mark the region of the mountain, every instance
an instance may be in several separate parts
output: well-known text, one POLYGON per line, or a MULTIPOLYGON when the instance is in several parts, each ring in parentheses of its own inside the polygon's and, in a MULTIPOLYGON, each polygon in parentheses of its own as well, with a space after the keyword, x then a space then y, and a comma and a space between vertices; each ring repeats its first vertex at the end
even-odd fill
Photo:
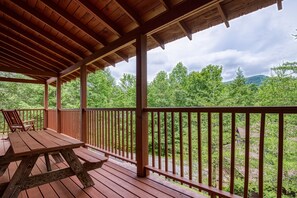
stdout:
MULTIPOLYGON (((254 75, 256 76, 251 76, 246 78, 246 83, 249 84, 256 84, 254 85, 260 86, 263 82, 265 79, 269 78, 268 76, 262 75, 254 75)), ((234 80, 225 82, 227 84, 234 82, 232 81, 234 80)))
POLYGON ((247 77, 246 80, 247 84, 254 84, 258 86, 262 84, 265 79, 269 78, 268 76, 262 75, 254 75, 256 76, 247 77))

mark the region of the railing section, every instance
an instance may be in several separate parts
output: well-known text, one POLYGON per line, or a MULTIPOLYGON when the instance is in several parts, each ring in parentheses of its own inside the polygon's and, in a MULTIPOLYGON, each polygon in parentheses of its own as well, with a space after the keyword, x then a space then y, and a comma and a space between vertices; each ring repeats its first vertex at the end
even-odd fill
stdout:
POLYGON ((48 128, 55 130, 57 130, 57 113, 56 109, 49 109, 47 110, 48 116, 48 128))
MULTIPOLYGON (((20 117, 23 121, 28 120, 34 119, 34 125, 36 130, 40 130, 43 129, 44 125, 44 109, 19 109, 17 110, 20 116, 20 117)), ((0 113, 0 133, 2 134, 9 133, 10 131, 9 127, 6 122, 4 118, 2 113, 0 113)))
POLYGON ((61 133, 63 133, 70 136, 75 138, 81 140, 80 123, 80 110, 78 109, 62 109, 61 112, 61 133))
POLYGON ((87 109, 87 142, 88 144, 98 148, 107 155, 111 155, 124 160, 136 164, 135 157, 136 140, 135 131, 135 108, 114 108, 112 109, 87 109))
POLYGON ((297 107, 244 107, 234 108, 147 108, 149 120, 149 164, 146 168, 182 184, 198 189, 213 196, 229 197, 233 194, 246 197, 262 197, 266 195, 270 197, 281 197, 282 194, 295 195, 293 189, 295 184, 295 193, 297 184, 297 158, 296 154, 297 140, 297 107))

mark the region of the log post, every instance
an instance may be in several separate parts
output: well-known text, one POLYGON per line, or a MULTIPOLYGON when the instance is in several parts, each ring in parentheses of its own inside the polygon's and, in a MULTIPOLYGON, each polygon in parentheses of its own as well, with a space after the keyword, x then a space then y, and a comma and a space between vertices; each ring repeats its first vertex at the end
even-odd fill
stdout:
POLYGON ((87 117, 86 113, 87 103, 87 69, 86 71, 87 66, 86 65, 82 65, 80 69, 80 125, 81 141, 86 142, 87 138, 87 117))
POLYGON ((60 133, 61 133, 61 106, 62 108, 61 103, 61 77, 58 77, 56 83, 56 101, 57 117, 57 132, 60 133))
POLYGON ((136 150, 137 172, 138 177, 145 177, 150 173, 145 168, 146 165, 148 165, 148 118, 147 113, 142 110, 147 107, 147 35, 139 35, 136 40, 136 150))

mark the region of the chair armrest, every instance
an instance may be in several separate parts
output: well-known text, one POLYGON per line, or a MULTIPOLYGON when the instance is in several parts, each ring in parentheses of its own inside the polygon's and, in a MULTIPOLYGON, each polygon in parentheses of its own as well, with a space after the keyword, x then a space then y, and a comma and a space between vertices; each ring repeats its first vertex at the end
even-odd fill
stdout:
POLYGON ((29 123, 34 124, 34 121, 36 120, 32 119, 30 120, 26 120, 22 122, 25 123, 29 123))

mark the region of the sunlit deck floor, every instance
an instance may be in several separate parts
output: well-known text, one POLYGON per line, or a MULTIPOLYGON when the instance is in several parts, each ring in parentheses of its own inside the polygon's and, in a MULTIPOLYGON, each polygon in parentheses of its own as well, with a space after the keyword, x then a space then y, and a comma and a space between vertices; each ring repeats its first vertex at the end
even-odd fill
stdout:
MULTIPOLYGON (((71 177, 22 191, 19 196, 20 197, 38 198, 41 197, 49 198, 60 197, 66 198, 71 197, 77 197, 81 198, 88 197, 110 197, 114 198, 121 197, 160 197, 164 198, 169 197, 204 197, 190 190, 184 189, 179 186, 170 183, 164 180, 150 176, 146 178, 137 178, 135 171, 122 166, 117 162, 113 160, 110 160, 104 164, 102 168, 90 171, 89 171, 95 184, 94 186, 83 189, 82 185, 79 181, 76 176, 71 177)), ((13 174, 17 167, 18 161, 10 164, 8 169, 3 176, 0 177, 0 183, 8 181, 13 174)), ((40 157, 31 174, 38 174, 46 171, 46 168, 43 157, 40 157)), ((65 163, 55 163, 51 160, 52 169, 57 169, 65 167, 65 163)))

